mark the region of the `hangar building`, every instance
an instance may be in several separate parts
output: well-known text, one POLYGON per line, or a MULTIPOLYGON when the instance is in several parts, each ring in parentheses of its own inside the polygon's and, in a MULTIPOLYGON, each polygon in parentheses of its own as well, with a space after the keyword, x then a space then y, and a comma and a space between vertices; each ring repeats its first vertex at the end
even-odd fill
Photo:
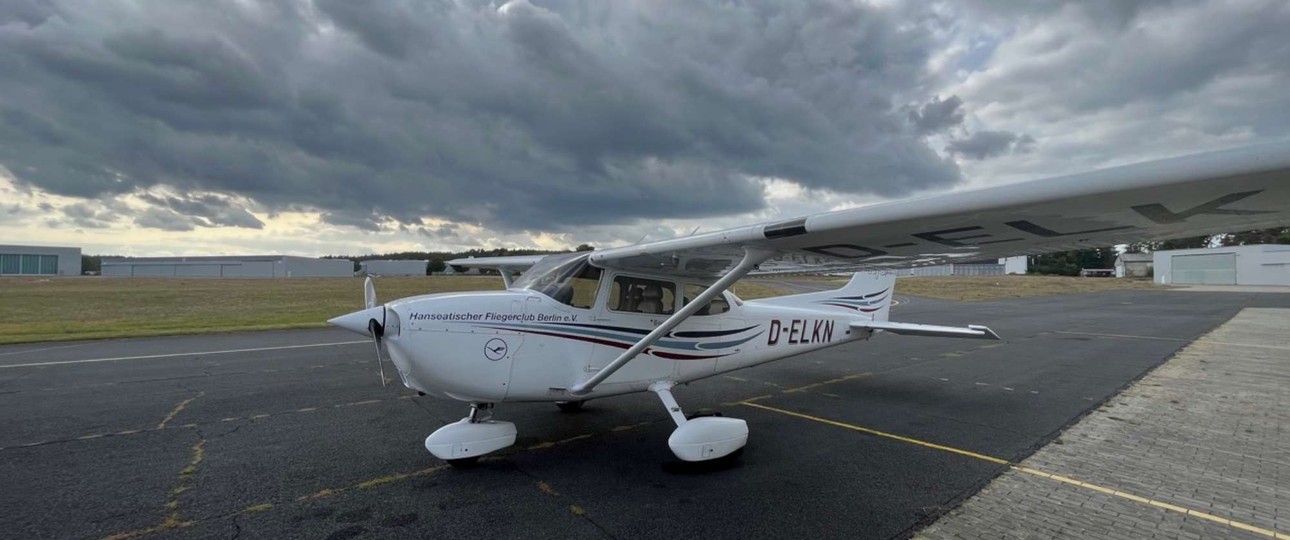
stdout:
POLYGON ((387 276, 423 276, 427 275, 428 260, 369 260, 360 262, 360 273, 368 275, 387 276))
POLYGON ((70 247, 29 246, 17 245, 0 245, 0 275, 52 275, 77 276, 81 274, 82 264, 81 249, 70 247))
POLYGON ((1153 254, 1155 282, 1163 284, 1265 285, 1277 285, 1290 286, 1290 245, 1249 245, 1212 248, 1159 251, 1153 254))
POLYGON ((987 276, 1021 274, 1026 274, 1028 270, 1028 259, 1025 255, 1015 257, 999 258, 997 262, 985 261, 966 263, 954 263, 897 270, 897 276, 987 276))
POLYGON ((350 277, 354 274, 352 261, 345 259, 320 259, 290 256, 270 255, 266 256, 208 256, 186 257, 118 257, 102 259, 101 272, 102 276, 137 277, 251 277, 259 278, 270 277, 350 277))

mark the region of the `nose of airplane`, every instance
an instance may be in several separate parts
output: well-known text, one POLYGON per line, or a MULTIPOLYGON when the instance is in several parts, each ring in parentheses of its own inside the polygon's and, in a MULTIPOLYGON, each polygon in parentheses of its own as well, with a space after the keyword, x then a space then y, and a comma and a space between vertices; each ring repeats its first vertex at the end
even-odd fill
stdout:
POLYGON ((385 306, 377 306, 333 318, 327 321, 330 324, 357 333, 365 335, 369 335, 369 324, 371 320, 376 320, 378 324, 384 325, 385 317, 385 306))

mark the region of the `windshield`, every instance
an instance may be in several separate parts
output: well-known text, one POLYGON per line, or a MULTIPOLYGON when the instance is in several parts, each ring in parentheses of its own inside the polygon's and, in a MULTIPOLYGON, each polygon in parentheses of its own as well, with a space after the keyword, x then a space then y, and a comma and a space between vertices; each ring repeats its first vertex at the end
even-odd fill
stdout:
POLYGON ((576 307, 590 308, 601 276, 601 270, 588 264, 589 252, 552 255, 544 258, 525 272, 513 283, 512 288, 529 289, 546 295, 562 303, 576 307))

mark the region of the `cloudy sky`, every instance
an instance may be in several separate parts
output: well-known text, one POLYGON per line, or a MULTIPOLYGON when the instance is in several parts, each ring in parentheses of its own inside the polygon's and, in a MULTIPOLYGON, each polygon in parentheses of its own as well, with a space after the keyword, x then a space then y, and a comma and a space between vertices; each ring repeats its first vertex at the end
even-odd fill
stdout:
POLYGON ((1290 137, 1290 3, 1283 0, 1080 1, 762 1, 440 0, 122 1, 0 0, 0 243, 74 245, 89 253, 143 255, 238 253, 324 254, 504 247, 563 248, 585 242, 606 246, 870 203, 884 199, 1040 178, 1124 163, 1290 137))

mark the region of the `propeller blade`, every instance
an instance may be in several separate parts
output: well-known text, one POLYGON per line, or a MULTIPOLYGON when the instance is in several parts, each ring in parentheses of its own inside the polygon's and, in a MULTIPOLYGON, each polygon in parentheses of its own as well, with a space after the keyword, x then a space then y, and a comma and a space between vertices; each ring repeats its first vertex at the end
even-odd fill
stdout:
POLYGON ((381 337, 383 332, 383 328, 375 319, 371 319, 369 323, 369 332, 372 336, 375 347, 376 357, 378 364, 378 369, 383 387, 387 386, 387 380, 384 375, 383 368, 383 362, 381 348, 381 337))
POLYGON ((373 282, 370 276, 366 278, 364 285, 364 293, 365 307, 370 309, 377 305, 377 298, 373 282))

